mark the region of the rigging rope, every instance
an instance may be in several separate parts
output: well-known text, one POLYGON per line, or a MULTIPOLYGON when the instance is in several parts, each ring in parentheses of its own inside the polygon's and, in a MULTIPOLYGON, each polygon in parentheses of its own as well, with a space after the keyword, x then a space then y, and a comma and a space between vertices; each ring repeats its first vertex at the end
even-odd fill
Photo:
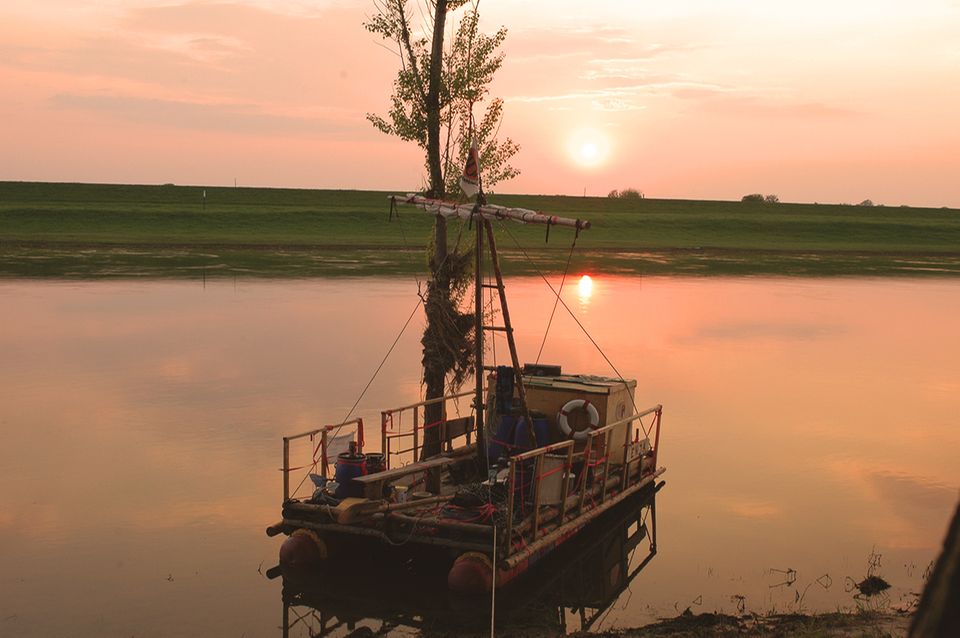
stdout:
MULTIPOLYGON (((501 225, 511 238, 518 249, 532 266, 534 270, 546 284, 557 296, 558 301, 573 319, 613 371, 617 376, 618 380, 622 382, 626 385, 626 380, 586 328, 565 302, 560 297, 560 292, 554 289, 546 277, 533 261, 514 235, 510 231, 506 224, 501 221, 501 225)), ((635 398, 632 393, 627 393, 631 400, 634 410, 634 414, 639 414, 639 410, 636 403, 635 398)), ((640 420, 641 428, 643 429, 645 436, 649 437, 649 431, 644 424, 640 420)))
MULTIPOLYGON (((553 307, 537 357, 536 363, 539 364, 541 357, 555 314, 560 298, 560 294, 563 288, 569 269, 573 254, 579 234, 578 232, 574 237, 567 260, 559 288, 557 291, 556 298, 553 307)), ((546 227, 549 229, 549 225, 546 227)))
MULTIPOLYGON (((392 197, 390 200, 390 220, 392 220, 395 216, 399 225, 402 239, 405 249, 412 250, 407 239, 402 220, 398 210, 395 201, 392 197)), ((414 276, 417 286, 418 292, 421 288, 421 282, 419 277, 415 273, 414 276)))
POLYGON ((348 421, 369 388, 377 376, 392 352, 421 305, 422 301, 418 298, 417 304, 414 307, 393 343, 390 347, 368 382, 359 396, 342 422, 348 421))

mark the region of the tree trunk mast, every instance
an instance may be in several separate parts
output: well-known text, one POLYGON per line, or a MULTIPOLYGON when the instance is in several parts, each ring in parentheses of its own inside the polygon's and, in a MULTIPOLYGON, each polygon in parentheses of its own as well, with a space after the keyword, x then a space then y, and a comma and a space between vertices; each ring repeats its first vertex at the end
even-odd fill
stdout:
MULTIPOLYGON (((444 198, 445 188, 441 165, 440 142, 440 89, 443 58, 443 45, 447 0, 436 0, 429 81, 426 99, 427 127, 427 155, 430 178, 430 197, 444 198)), ((434 238, 434 254, 431 261, 432 281, 428 287, 428 294, 449 297, 450 286, 445 265, 447 257, 447 231, 445 218, 438 214, 435 219, 434 238)), ((438 357, 432 357, 428 347, 424 345, 424 378, 427 400, 443 397, 445 393, 445 382, 446 370, 438 357)), ((422 459, 441 452, 439 437, 440 426, 425 429, 422 459)), ((425 407, 424 425, 436 423, 443 419, 443 401, 425 407)), ((436 315, 437 305, 427 303, 426 308, 426 318, 428 325, 437 325, 445 319, 436 315)))
POLYGON ((447 0, 436 0, 428 89, 426 98, 427 128, 427 148, 431 196, 437 198, 443 198, 445 194, 444 179, 441 166, 440 139, 441 124, 440 119, 440 89, 442 76, 444 31, 447 8, 447 0))

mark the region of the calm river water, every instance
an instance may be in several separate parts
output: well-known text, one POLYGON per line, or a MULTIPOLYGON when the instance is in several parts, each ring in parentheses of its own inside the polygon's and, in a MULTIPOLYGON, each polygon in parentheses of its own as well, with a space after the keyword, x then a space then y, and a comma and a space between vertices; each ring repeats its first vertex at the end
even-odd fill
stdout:
MULTIPOLYGON (((282 584, 261 574, 275 564, 280 538, 267 539, 263 528, 278 519, 281 493, 281 436, 343 419, 416 304, 416 284, 406 278, 256 281, 0 281, 0 432, 0 636, 280 636, 282 584)), ((607 610, 595 627, 632 626, 683 611, 806 611, 857 607, 849 581, 862 581, 870 569, 893 585, 882 604, 909 606, 939 545, 960 487, 960 336, 960 280, 614 278, 595 275, 592 291, 569 282, 562 295, 623 374, 638 379, 638 405, 664 404, 661 458, 667 484, 657 498, 659 553, 607 610)), ((418 400, 421 317, 417 315, 358 408, 374 433, 380 410, 418 400)), ((507 284, 522 360, 535 360, 553 301, 541 280, 513 279, 507 284)), ((561 307, 541 358, 570 370, 610 374, 607 364, 561 307)), ((291 635, 306 635, 303 623, 291 635)))

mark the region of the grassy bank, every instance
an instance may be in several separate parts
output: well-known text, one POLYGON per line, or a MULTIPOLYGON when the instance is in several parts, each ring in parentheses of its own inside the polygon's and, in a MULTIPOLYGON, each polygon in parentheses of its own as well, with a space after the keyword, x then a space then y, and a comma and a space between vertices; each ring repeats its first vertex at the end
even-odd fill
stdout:
MULTIPOLYGON (((389 222, 386 192, 0 182, 0 274, 8 276, 67 276, 178 275, 198 271, 269 276, 408 272, 424 269, 423 248, 430 234, 431 217, 413 208, 401 208, 399 220, 389 222)), ((490 198, 494 202, 591 220, 593 227, 579 238, 577 267, 656 274, 960 274, 960 211, 952 209, 791 204, 749 204, 736 202, 503 195, 490 198)), ((555 270, 563 266, 572 236, 567 230, 552 228, 549 244, 544 242, 544 228, 511 224, 501 234, 501 247, 508 252, 529 251, 541 268, 555 270)), ((512 272, 530 272, 534 267, 511 258, 512 272)))

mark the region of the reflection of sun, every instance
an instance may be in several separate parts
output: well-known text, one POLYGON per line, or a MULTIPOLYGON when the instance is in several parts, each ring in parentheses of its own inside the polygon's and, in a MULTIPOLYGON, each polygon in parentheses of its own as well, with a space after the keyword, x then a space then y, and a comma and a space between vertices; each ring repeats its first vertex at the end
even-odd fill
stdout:
POLYGON ((585 167, 599 165, 605 162, 610 150, 609 138, 601 131, 594 129, 581 129, 574 132, 568 140, 568 151, 572 159, 578 164, 585 167))
POLYGON ((578 288, 579 297, 583 300, 588 299, 591 297, 593 289, 593 279, 588 275, 583 275, 579 281, 578 288))

